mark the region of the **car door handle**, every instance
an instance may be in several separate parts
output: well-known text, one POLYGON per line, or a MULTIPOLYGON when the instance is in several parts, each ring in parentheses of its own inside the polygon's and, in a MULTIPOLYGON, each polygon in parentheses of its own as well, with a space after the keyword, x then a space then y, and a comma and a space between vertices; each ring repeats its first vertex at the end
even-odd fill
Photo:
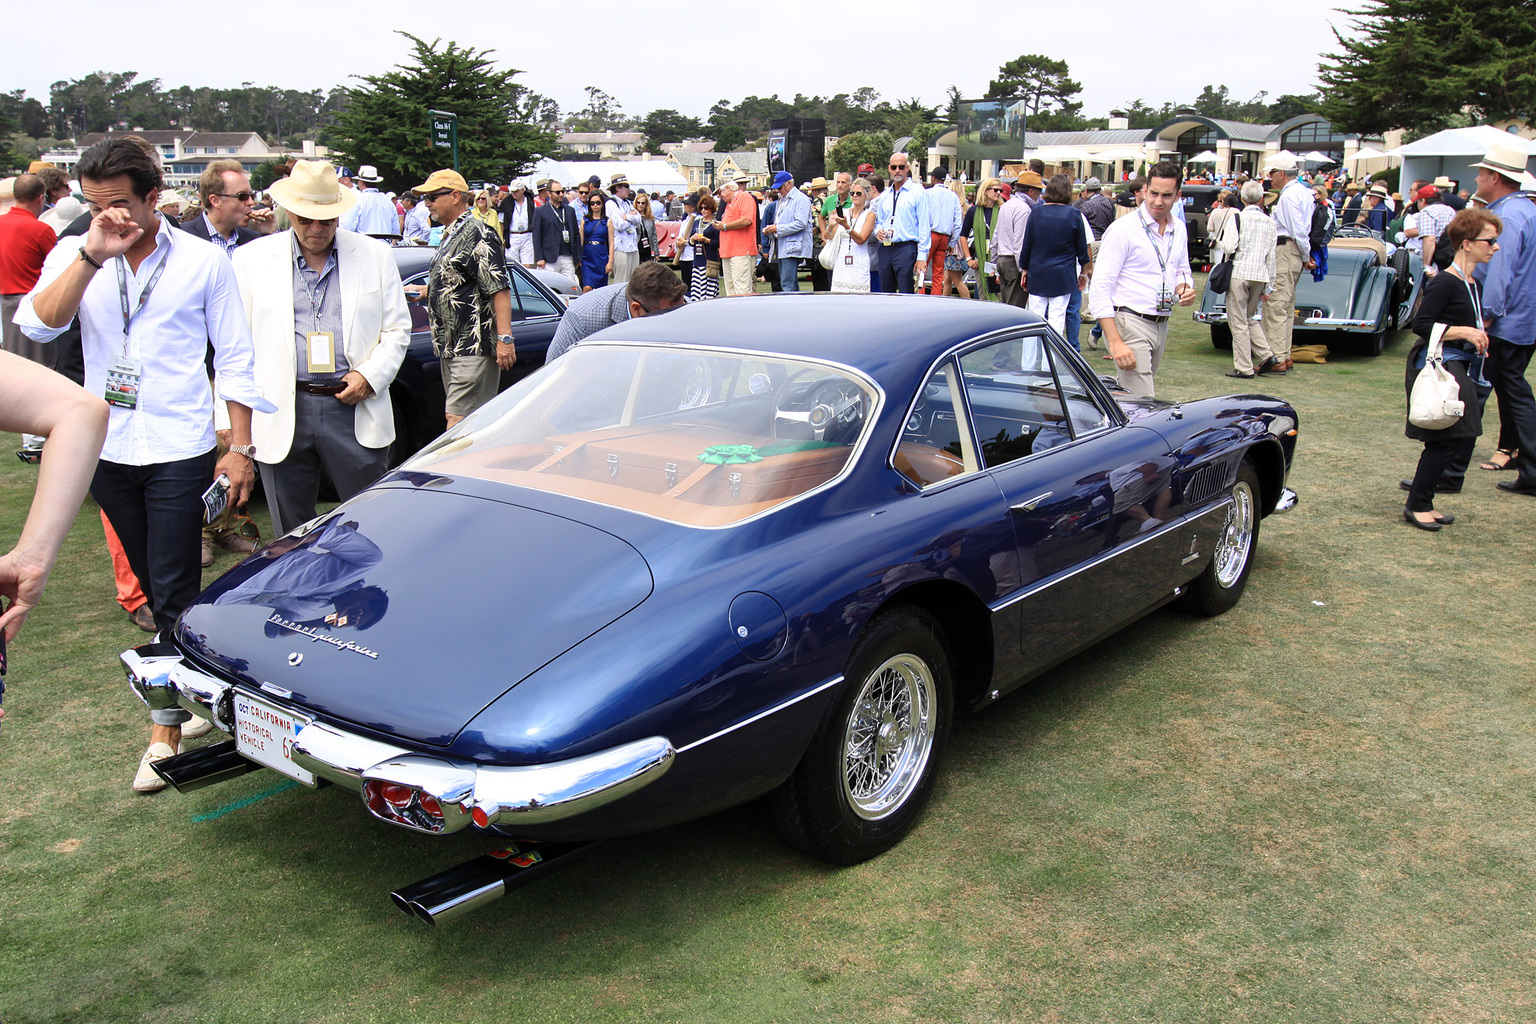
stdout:
POLYGON ((1010 506, 1010 512, 1013 514, 1022 514, 1034 511, 1041 501, 1051 496, 1054 492, 1048 491, 1027 500, 1010 506))

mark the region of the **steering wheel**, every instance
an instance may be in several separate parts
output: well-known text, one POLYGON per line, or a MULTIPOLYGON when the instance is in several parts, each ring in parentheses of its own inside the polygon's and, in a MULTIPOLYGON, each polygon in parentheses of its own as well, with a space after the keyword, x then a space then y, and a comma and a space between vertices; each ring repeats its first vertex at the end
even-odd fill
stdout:
POLYGON ((856 436, 865 412, 864 391, 848 379, 819 368, 805 368, 790 376, 778 390, 773 411, 772 436, 777 439, 849 441, 856 436))

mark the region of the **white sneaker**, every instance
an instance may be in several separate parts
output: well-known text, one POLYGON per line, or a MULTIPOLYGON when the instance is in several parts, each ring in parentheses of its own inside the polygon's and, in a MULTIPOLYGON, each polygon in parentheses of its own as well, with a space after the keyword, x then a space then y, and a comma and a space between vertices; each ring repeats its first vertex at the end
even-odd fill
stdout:
POLYGON ((153 792, 163 789, 168 784, 153 769, 152 764, 176 755, 176 750, 166 743, 157 742, 151 744, 142 757, 132 785, 133 791, 142 793, 153 792))
POLYGON ((196 739, 209 733, 215 727, 211 721, 195 714, 192 719, 181 726, 181 738, 185 740, 196 739))

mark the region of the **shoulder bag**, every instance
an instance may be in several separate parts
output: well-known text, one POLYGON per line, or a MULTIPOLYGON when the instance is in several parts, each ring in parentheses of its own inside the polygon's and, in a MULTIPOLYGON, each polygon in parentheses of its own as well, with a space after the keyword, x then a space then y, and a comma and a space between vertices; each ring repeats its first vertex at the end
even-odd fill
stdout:
POLYGON ((1411 424, 1425 429, 1438 430, 1453 426, 1464 414, 1464 404, 1461 399, 1459 383, 1451 373, 1444 368, 1442 354, 1442 336, 1447 327, 1444 323, 1435 323, 1427 348, 1425 365, 1416 378, 1410 394, 1408 419, 1411 424))
POLYGON ((823 245, 817 257, 821 265, 828 270, 834 269, 838 255, 842 250, 844 243, 851 239, 846 228, 840 224, 829 241, 823 245))
MULTIPOLYGON (((1207 288, 1220 293, 1226 293, 1230 287, 1236 254, 1236 249, 1230 254, 1226 254, 1224 259, 1211 269, 1208 277, 1207 288)), ((1240 245, 1241 230, 1240 217, 1241 211, 1233 211, 1223 222, 1220 233, 1224 235, 1229 224, 1233 219, 1233 213, 1237 214, 1237 227, 1240 245)), ((1219 244, 1219 237, 1215 241, 1219 244)))

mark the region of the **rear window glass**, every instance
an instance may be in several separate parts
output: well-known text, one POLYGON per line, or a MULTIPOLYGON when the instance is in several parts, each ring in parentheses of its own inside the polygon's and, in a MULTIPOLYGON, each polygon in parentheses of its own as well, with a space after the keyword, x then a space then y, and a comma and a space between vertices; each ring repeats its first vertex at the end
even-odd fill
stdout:
POLYGON ((796 359, 667 347, 590 344, 579 346, 505 392, 425 449, 401 469, 470 476, 570 495, 689 525, 722 527, 766 511, 831 483, 845 471, 874 419, 879 392, 870 382, 845 368, 796 359))

